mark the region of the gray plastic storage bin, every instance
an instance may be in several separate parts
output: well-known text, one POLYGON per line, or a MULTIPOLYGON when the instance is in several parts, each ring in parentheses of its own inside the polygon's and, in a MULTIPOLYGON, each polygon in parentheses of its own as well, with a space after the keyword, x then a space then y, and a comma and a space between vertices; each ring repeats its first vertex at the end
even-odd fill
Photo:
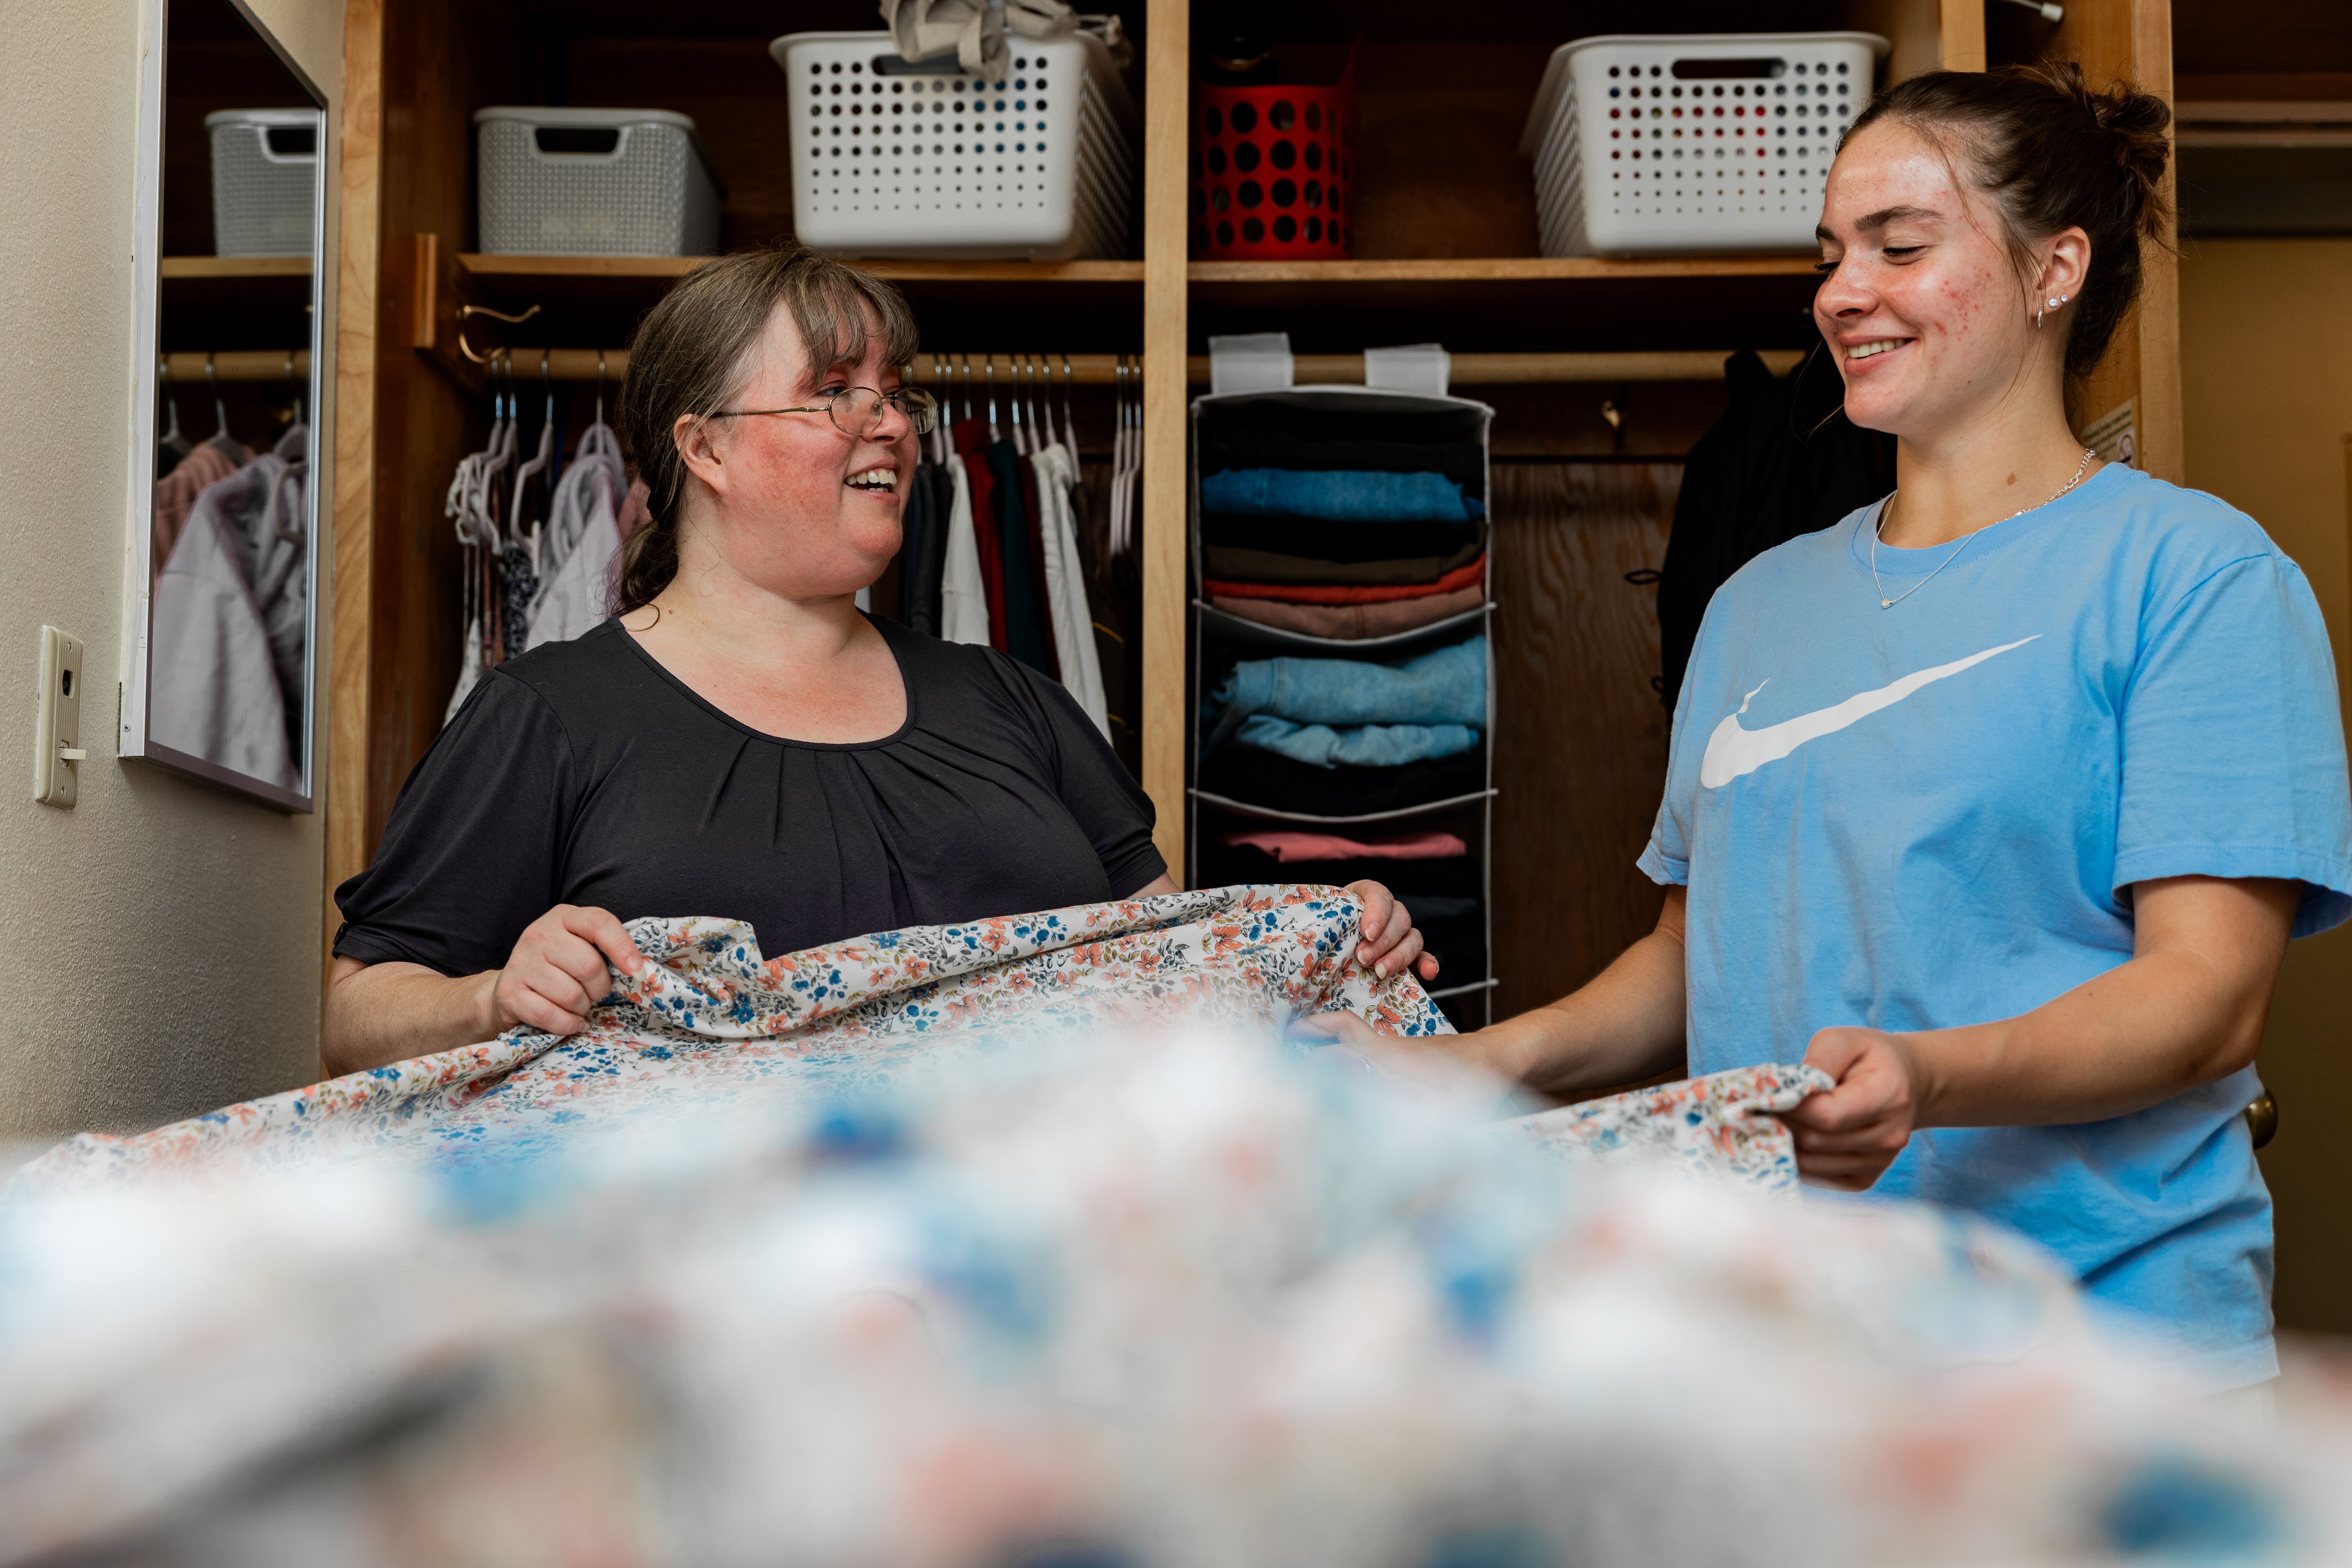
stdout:
POLYGON ((314 109, 222 110, 205 119, 211 152, 215 254, 223 257, 310 256, 314 246, 321 117, 314 109))
POLYGON ((479 248, 492 254, 630 256, 711 255, 719 249, 720 201, 723 195, 690 117, 656 110, 492 107, 478 111, 479 248))

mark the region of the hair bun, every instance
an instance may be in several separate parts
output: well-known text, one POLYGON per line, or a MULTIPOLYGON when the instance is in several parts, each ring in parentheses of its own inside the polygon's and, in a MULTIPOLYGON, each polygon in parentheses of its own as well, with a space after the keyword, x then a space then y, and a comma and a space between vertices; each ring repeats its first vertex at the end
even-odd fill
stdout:
POLYGON ((2094 90, 2078 61, 2052 61, 2011 69, 2020 76, 2037 79, 2081 106, 2109 142, 2109 155, 2138 189, 2140 230, 2151 238, 2165 238, 2168 212, 2162 192, 2163 176, 2170 162, 2172 110, 2163 100, 2116 79, 2103 90, 2094 90))

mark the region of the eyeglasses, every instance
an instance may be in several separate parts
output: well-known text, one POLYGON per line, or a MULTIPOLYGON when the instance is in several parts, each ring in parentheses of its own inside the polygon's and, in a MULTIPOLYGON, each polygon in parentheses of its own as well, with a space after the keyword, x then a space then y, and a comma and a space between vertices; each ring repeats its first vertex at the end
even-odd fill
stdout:
POLYGON ((885 393, 872 388, 850 386, 824 395, 818 405, 778 409, 722 411, 708 416, 711 418, 778 415, 803 412, 822 412, 845 434, 860 438, 869 437, 882 420, 884 408, 894 409, 908 421, 913 435, 928 434, 938 425, 939 403, 928 391, 918 387, 902 387, 885 393))

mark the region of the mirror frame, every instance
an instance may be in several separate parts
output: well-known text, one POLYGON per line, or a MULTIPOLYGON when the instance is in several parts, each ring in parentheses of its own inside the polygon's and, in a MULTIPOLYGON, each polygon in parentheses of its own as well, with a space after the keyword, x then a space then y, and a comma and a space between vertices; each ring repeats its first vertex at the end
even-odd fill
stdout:
POLYGON ((163 150, 169 0, 142 0, 133 255, 134 301, 131 485, 124 589, 119 756, 158 763, 241 793, 290 814, 314 811, 320 754, 318 741, 320 650, 320 461, 329 449, 320 426, 330 153, 339 144, 331 132, 329 98, 244 0, 226 0, 317 108, 320 122, 311 247, 309 351, 310 370, 304 395, 310 425, 310 480, 305 487, 305 637, 302 704, 303 730, 298 790, 274 784, 152 740, 150 723, 153 563, 152 517, 155 501, 163 150))

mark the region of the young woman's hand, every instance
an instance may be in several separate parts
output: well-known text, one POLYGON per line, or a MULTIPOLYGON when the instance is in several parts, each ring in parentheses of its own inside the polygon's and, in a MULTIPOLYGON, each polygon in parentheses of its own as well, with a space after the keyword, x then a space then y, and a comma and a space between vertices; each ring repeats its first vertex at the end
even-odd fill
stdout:
POLYGON ((1409 911, 1383 885, 1368 879, 1349 884, 1346 890, 1358 897, 1364 905, 1357 958, 1381 979, 1411 970, 1425 983, 1435 979, 1440 965, 1435 956, 1423 952, 1423 937, 1412 923, 1409 911))
POLYGON ((1820 1030, 1811 1042, 1804 1062, 1821 1069, 1837 1082, 1833 1091, 1812 1095, 1781 1117, 1794 1131, 1800 1176, 1825 1186, 1858 1192, 1869 1188, 1904 1150, 1916 1128, 1919 1097, 1918 1069, 1897 1035, 1860 1026, 1839 1026, 1820 1030))
POLYGON ((611 992, 610 969, 633 976, 642 972, 647 963, 618 918, 600 908, 557 905, 526 928, 503 968, 496 972, 491 1004, 495 1034, 519 1024, 566 1037, 585 1027, 589 1011, 611 992))

